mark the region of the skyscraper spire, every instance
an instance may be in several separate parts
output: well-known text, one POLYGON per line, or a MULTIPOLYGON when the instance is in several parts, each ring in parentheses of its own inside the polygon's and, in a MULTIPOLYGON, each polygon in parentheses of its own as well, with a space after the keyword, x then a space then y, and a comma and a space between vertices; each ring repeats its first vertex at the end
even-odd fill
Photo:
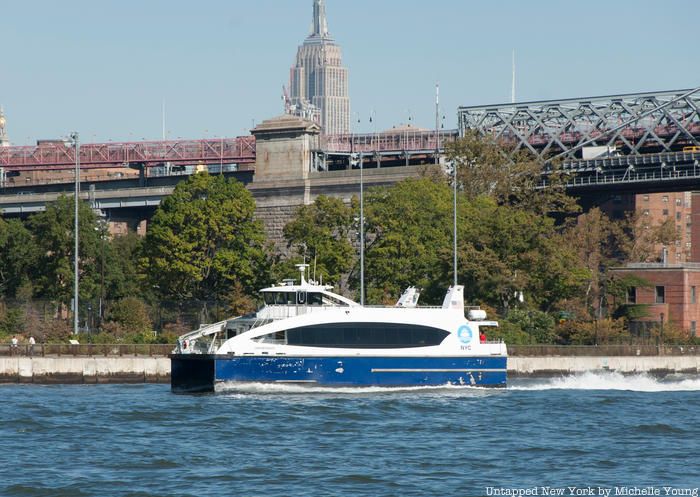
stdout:
POLYGON ((350 105, 348 93, 348 69, 342 65, 342 51, 329 34, 327 25, 325 0, 313 0, 313 20, 310 34, 298 49, 295 63, 290 72, 289 94, 285 98, 285 112, 317 121, 325 134, 346 134, 350 132, 350 105))
POLYGON ((311 36, 316 36, 324 38, 329 36, 328 30, 324 0, 314 0, 313 9, 313 16, 311 36))

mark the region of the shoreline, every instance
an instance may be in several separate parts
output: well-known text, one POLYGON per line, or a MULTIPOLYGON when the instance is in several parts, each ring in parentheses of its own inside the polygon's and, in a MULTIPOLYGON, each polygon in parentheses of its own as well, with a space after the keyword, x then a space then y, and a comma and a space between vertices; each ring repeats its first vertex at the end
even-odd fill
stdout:
MULTIPOLYGON (((47 384, 115 384, 170 383, 170 357, 136 356, 127 357, 113 356, 75 357, 55 356, 33 357, 20 356, 16 357, 0 357, 0 383, 47 384)), ((508 376, 512 378, 546 378, 567 376, 589 372, 613 372, 625 375, 644 374, 661 377, 672 374, 700 375, 700 355, 672 355, 665 356, 517 356, 508 358, 508 376)))

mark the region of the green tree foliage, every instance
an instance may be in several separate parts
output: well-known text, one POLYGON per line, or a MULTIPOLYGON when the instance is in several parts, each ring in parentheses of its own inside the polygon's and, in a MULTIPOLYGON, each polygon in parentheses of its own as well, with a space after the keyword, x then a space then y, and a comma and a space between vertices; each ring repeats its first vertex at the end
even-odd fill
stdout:
POLYGON ((109 329, 117 325, 118 330, 117 335, 124 334, 137 334, 152 331, 152 324, 148 314, 148 309, 142 301, 133 297, 127 297, 118 301, 111 305, 106 315, 107 321, 104 326, 109 329))
POLYGON ((367 296, 370 303, 394 301, 407 286, 414 285, 423 289, 423 301, 437 303, 444 295, 450 269, 451 251, 451 196, 449 187, 446 182, 423 178, 405 180, 389 188, 372 188, 366 196, 365 214, 366 218, 367 244, 365 255, 367 296))
POLYGON ((578 309, 577 315, 579 319, 601 318, 610 311, 614 314, 618 306, 623 304, 627 289, 632 286, 648 286, 648 282, 626 278, 619 280, 609 274, 609 268, 621 266, 626 262, 646 262, 655 259, 655 246, 672 243, 676 235, 672 222, 670 230, 667 222, 654 226, 644 225, 642 217, 632 216, 624 220, 616 221, 611 220, 598 208, 594 208, 579 216, 576 221, 564 234, 564 243, 575 249, 579 264, 585 267, 587 276, 580 295, 570 303, 569 307, 578 309))
POLYGON ((518 305, 522 294, 527 305, 548 310, 558 301, 574 295, 580 288, 585 271, 578 265, 572 247, 563 243, 562 237, 552 219, 533 212, 507 206, 499 206, 493 199, 480 197, 471 202, 465 201, 462 210, 464 214, 459 235, 459 253, 460 279, 465 285, 465 296, 472 301, 484 301, 506 312, 512 305, 518 305))
POLYGON ((506 321, 515 325, 521 330, 531 337, 530 343, 544 344, 553 343, 556 337, 555 328, 555 320, 551 315, 541 311, 536 310, 512 309, 506 317, 506 321))
POLYGON ((23 297, 31 297, 31 289, 27 292, 21 292, 22 287, 26 288, 31 287, 31 281, 39 256, 36 244, 31 233, 20 220, 12 219, 6 222, 0 217, 0 297, 13 298, 19 298, 19 294, 24 293, 23 297))
POLYGON ((475 130, 470 130, 460 139, 447 144, 447 158, 457 169, 458 184, 469 200, 483 195, 492 198, 500 205, 509 205, 540 214, 557 213, 569 214, 580 211, 574 199, 566 194, 564 187, 566 178, 555 164, 547 166, 547 188, 539 188, 543 182, 542 172, 546 167, 524 151, 513 154, 503 145, 490 136, 481 135, 475 130))
POLYGON ((144 243, 142 264, 152 285, 156 286, 161 297, 179 299, 207 299, 218 298, 228 292, 234 282, 239 281, 247 292, 252 293, 267 279, 267 258, 264 248, 265 238, 261 223, 254 219, 255 204, 251 195, 241 183, 205 173, 200 173, 177 185, 173 194, 165 199, 151 221, 144 243))
POLYGON ((354 231, 353 226, 358 204, 354 200, 352 205, 346 205, 342 200, 324 195, 319 195, 313 204, 303 206, 298 209, 294 218, 284 228, 284 234, 288 247, 292 248, 296 256, 292 262, 299 262, 303 260, 311 264, 317 280, 321 279, 325 282, 339 283, 343 275, 349 271, 355 259, 356 252, 351 243, 350 239, 354 231))
POLYGON ((105 298, 111 300, 124 298, 130 296, 138 296, 152 301, 152 288, 146 283, 145 278, 139 267, 138 261, 140 254, 142 240, 137 234, 132 232, 122 236, 118 236, 111 238, 103 229, 98 263, 100 272, 104 274, 104 282, 103 289, 105 298))
MULTIPOLYGON (((29 223, 39 254, 32 278, 37 296, 66 304, 70 302, 73 296, 74 218, 74 198, 61 195, 56 202, 48 204, 46 210, 31 217, 29 223)), ((80 299, 94 299, 97 295, 100 279, 97 263, 100 242, 99 227, 96 215, 86 202, 79 202, 79 258, 80 280, 80 299)))
MULTIPOLYGON (((552 220, 532 212, 497 203, 494 199, 483 196, 468 199, 461 195, 458 202, 458 254, 459 282, 465 285, 466 301, 488 304, 505 311, 511 306, 520 304, 520 294, 524 296, 526 304, 547 310, 557 301, 574 295, 580 287, 584 271, 576 262, 575 251, 564 243, 552 220)), ((447 182, 428 178, 405 180, 389 188, 372 189, 368 195, 366 209, 367 215, 368 245, 366 254, 368 295, 373 302, 394 300, 406 286, 415 285, 423 289, 423 302, 440 304, 446 288, 452 283, 452 192, 447 182)))

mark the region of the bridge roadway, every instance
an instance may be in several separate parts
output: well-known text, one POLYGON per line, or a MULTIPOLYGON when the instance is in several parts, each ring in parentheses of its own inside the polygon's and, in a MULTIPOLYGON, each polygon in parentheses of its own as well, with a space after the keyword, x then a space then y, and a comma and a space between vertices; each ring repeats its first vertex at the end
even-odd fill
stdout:
MULTIPOLYGON (((243 136, 232 138, 221 138, 198 140, 181 140, 80 144, 81 169, 113 168, 134 165, 154 167, 169 163, 177 166, 235 164, 242 170, 252 168, 256 159, 256 140, 254 136, 243 136)), ((414 128, 406 128, 379 133, 332 135, 322 135, 315 147, 317 153, 342 156, 353 153, 392 155, 403 153, 415 154, 426 153, 435 154, 447 142, 457 138, 457 130, 436 132, 414 128)), ((75 149, 61 140, 40 141, 36 146, 22 146, 0 147, 0 169, 4 170, 4 174, 20 171, 64 170, 73 168, 75 164, 75 149)))
MULTIPOLYGON (((647 193, 700 190, 700 152, 673 152, 667 153, 599 158, 600 159, 567 161, 562 164, 562 171, 571 178, 567 182, 567 190, 574 195, 585 197, 603 194, 647 193)), ((170 194, 177 183, 187 178, 186 174, 143 178, 121 179, 83 183, 81 197, 90 201, 94 208, 106 211, 135 208, 156 208, 163 197, 170 194)), ((54 201, 62 194, 73 194, 73 183, 38 184, 0 189, 0 213, 9 216, 24 216, 44 210, 46 202, 54 201)), ((323 184, 332 190, 339 182, 351 188, 359 182, 358 171, 347 166, 343 171, 314 170, 309 174, 313 185, 323 184)), ((365 173, 370 177, 396 178, 417 175, 422 168, 416 165, 378 168, 371 162, 367 162, 365 173)), ((223 173, 228 177, 234 177, 248 186, 253 191, 261 191, 253 185, 253 171, 234 171, 223 173)), ((286 186, 280 184, 268 188, 268 197, 274 197, 276 188, 283 204, 286 186)), ((542 188, 548 185, 547 176, 543 176, 542 188)), ((346 151, 344 160, 349 160, 349 155, 346 151)))
MULTIPOLYGON (((560 169, 571 178, 567 182, 567 189, 571 194, 582 196, 607 192, 616 194, 629 193, 651 193, 696 190, 700 189, 700 152, 671 152, 667 153, 618 156, 587 160, 564 161, 560 169)), ((543 187, 548 183, 545 175, 543 182, 543 187)))
MULTIPOLYGON (((348 170, 325 172, 310 172, 308 180, 294 180, 258 183, 254 183, 249 172, 225 172, 225 176, 234 177, 245 184, 256 200, 259 209, 278 212, 273 216, 290 217, 296 208, 310 198, 323 193, 347 199, 359 193, 359 170, 348 170)), ((187 175, 167 177, 149 178, 149 186, 139 186, 137 179, 115 180, 101 184, 99 182, 82 185, 80 197, 89 202, 94 209, 99 209, 110 219, 110 214, 123 210, 151 211, 161 204, 162 199, 172 193, 177 182, 185 180, 187 175)), ((30 191, 0 194, 0 214, 10 217, 23 217, 44 210, 46 203, 54 201, 62 194, 72 195, 72 183, 66 183, 61 185, 44 185, 55 189, 40 192, 30 191)), ((391 184, 406 178, 418 176, 426 169, 439 166, 402 166, 386 168, 364 170, 366 187, 391 184)), ((13 191, 21 188, 12 188, 13 191)))
MULTIPOLYGON (((243 137, 195 140, 146 141, 138 142, 81 144, 80 149, 81 169, 109 168, 139 164, 149 167, 170 163, 176 165, 234 164, 245 165, 255 163, 255 139, 252 135, 243 137)), ((6 174, 10 172, 28 170, 60 170, 75 167, 75 148, 60 140, 41 141, 35 146, 22 146, 0 147, 0 168, 4 169, 6 174)))

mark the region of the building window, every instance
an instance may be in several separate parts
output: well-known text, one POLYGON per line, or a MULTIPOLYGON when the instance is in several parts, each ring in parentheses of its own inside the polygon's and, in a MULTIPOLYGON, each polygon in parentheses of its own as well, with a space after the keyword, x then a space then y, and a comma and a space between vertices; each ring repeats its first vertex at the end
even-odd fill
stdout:
POLYGON ((691 337, 695 337, 696 335, 696 321, 691 321, 690 326, 690 335, 691 337))
POLYGON ((664 202, 668 202, 669 201, 669 197, 666 195, 665 194, 662 198, 663 203, 664 202))
POLYGON ((676 201, 675 200, 677 206, 681 206, 682 204, 682 200, 679 198, 677 198, 676 201))
POLYGON ((655 303, 660 304, 666 303, 665 302, 665 287, 663 286, 656 286, 655 289, 655 303))
POLYGON ((677 221, 681 221, 681 212, 676 212, 676 219, 677 221))
POLYGON ((662 213, 664 216, 668 216, 669 212, 668 209, 663 209, 662 213))
POLYGON ((630 304, 635 304, 637 303, 636 296, 636 287, 629 287, 627 293, 627 303, 630 304))
POLYGON ((644 209, 643 211, 643 215, 648 216, 649 216, 649 211, 648 209, 644 209))
POLYGON ((690 292, 691 300, 691 304, 695 304, 696 302, 696 286, 691 286, 690 292))
POLYGON ((649 195, 644 195, 643 198, 644 201, 649 201, 649 195))

